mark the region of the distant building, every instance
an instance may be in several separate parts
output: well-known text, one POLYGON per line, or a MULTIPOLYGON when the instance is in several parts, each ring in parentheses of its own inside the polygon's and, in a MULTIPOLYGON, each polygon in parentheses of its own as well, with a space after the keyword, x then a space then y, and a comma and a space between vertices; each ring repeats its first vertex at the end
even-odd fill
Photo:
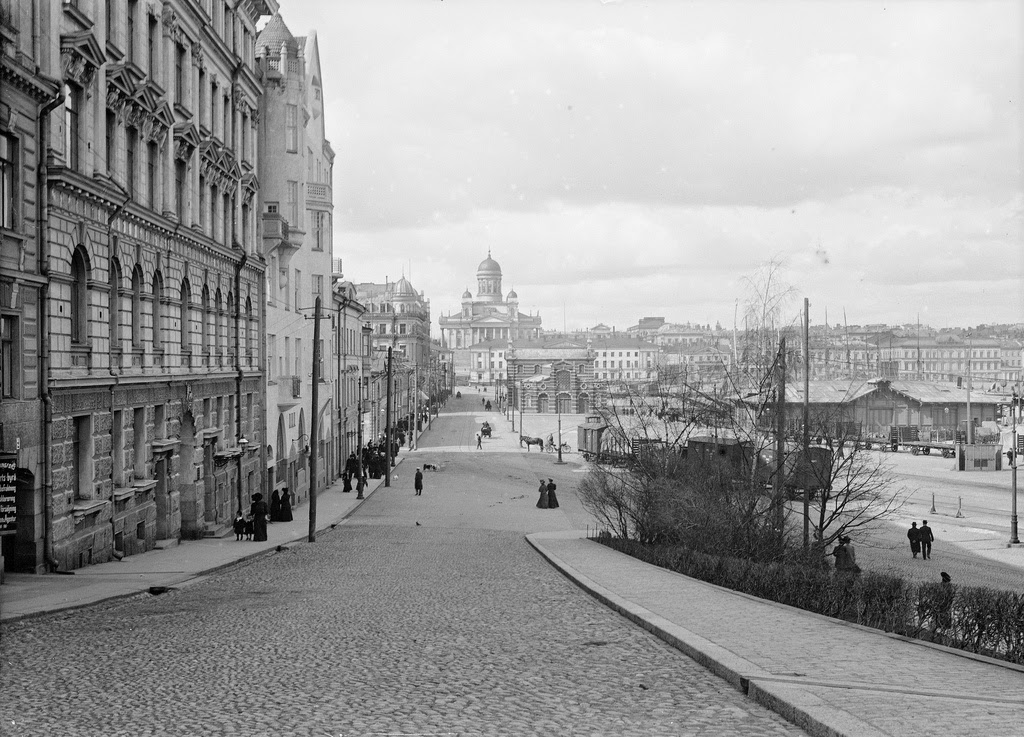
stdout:
POLYGON ((633 337, 620 335, 596 338, 588 344, 593 356, 593 375, 598 381, 625 382, 647 381, 658 376, 659 358, 662 349, 653 343, 633 337))
POLYGON ((548 413, 586 413, 594 407, 599 388, 594 379, 592 354, 585 342, 564 339, 549 341, 514 341, 505 354, 508 395, 512 406, 525 412, 548 413))
POLYGON ((474 369, 474 357, 469 349, 474 345, 494 340, 512 341, 539 338, 541 334, 541 316, 525 315, 519 311, 518 295, 513 288, 503 300, 501 266, 489 255, 477 268, 477 294, 475 298, 467 288, 462 297, 462 306, 458 315, 439 316, 439 323, 442 344, 453 351, 456 375, 467 381, 471 380, 474 369))

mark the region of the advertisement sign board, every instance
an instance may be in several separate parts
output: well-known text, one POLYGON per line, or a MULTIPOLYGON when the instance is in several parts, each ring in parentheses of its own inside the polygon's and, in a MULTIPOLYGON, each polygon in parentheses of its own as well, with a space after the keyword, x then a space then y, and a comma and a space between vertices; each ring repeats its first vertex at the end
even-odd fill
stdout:
POLYGON ((0 535, 15 534, 17 522, 16 505, 16 454, 6 454, 0 454, 0 535))

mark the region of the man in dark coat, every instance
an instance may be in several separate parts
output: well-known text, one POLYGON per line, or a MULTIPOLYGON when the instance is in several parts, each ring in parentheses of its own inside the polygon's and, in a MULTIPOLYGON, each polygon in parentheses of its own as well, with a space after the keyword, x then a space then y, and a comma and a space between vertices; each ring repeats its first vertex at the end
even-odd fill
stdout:
POLYGON ((916 559, 919 552, 921 552, 920 531, 917 527, 917 523, 913 521, 911 527, 907 532, 907 537, 909 541, 913 557, 916 559))
POLYGON ((931 529, 928 525, 927 520, 923 520, 920 528, 919 529, 919 537, 921 545, 922 559, 930 559, 931 547, 934 540, 934 536, 931 529))
POLYGON ((421 469, 417 467, 414 478, 414 483, 415 495, 422 495, 423 485, 423 475, 421 469))

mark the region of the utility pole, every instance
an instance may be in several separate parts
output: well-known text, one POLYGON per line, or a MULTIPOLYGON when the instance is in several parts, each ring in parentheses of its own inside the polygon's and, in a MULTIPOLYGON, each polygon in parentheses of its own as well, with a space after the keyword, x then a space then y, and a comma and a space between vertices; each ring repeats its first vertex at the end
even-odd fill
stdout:
POLYGON ((317 473, 318 437, 318 389, 320 378, 320 362, 321 358, 320 339, 321 297, 317 296, 315 302, 313 349, 312 386, 312 403, 309 445, 310 449, 309 462, 310 479, 309 512, 308 542, 316 542, 317 473))
POLYGON ((810 497, 809 484, 811 473, 809 447, 809 381, 810 365, 809 342, 809 300, 805 296, 804 305, 804 395, 803 404, 802 471, 804 520, 803 521, 803 546, 805 550, 809 548, 810 537, 809 532, 809 501, 810 497))
POLYGON ((1021 399, 1015 388, 1012 394, 1011 416, 1012 420, 1012 447, 1010 459, 1011 467, 1011 487, 1012 496, 1010 544, 1019 544, 1017 505, 1017 476, 1018 458, 1022 449, 1017 433, 1018 418, 1021 405, 1021 399))
POLYGON ((391 440, 392 430, 391 422, 392 404, 392 360, 393 350, 390 345, 387 352, 386 391, 385 449, 385 487, 391 487, 392 442, 391 440))
POLYGON ((783 524, 784 520, 783 507, 785 457, 785 427, 786 341, 785 337, 780 337, 777 365, 778 379, 776 409, 776 467, 773 479, 773 495, 776 519, 775 523, 780 541, 783 536, 783 524))

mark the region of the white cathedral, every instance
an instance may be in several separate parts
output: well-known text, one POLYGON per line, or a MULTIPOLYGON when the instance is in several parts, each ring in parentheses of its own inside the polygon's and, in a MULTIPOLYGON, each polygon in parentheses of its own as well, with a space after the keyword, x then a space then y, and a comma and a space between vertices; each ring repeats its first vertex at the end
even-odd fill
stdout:
MULTIPOLYGON (((500 265, 488 253, 487 258, 481 262, 477 270, 477 294, 475 299, 468 289, 462 294, 461 309, 458 315, 439 316, 442 344, 457 354, 477 344, 498 340, 505 342, 522 339, 538 339, 541 334, 541 317, 519 313, 517 293, 512 289, 503 302, 502 295, 502 273, 500 265)), ((456 354, 456 365, 460 363, 456 354)))

